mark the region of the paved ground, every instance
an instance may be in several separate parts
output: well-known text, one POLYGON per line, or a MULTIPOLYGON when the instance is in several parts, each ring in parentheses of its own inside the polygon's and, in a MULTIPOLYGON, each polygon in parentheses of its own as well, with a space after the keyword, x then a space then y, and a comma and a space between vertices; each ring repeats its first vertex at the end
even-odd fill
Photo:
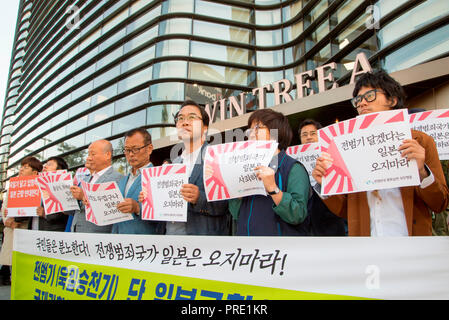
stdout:
POLYGON ((10 300, 10 296, 11 286, 6 286, 0 285, 0 300, 10 300))

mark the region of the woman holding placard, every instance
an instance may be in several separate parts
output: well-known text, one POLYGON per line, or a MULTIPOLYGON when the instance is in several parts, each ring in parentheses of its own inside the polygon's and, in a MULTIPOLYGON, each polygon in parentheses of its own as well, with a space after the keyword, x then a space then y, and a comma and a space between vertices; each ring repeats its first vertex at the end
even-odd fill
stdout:
POLYGON ((279 143, 269 166, 258 166, 254 168, 255 175, 263 182, 267 195, 255 195, 229 200, 229 209, 233 217, 237 222, 236 235, 241 236, 304 236, 309 234, 307 207, 310 189, 309 177, 304 167, 295 160, 286 154, 285 150, 290 144, 293 134, 287 118, 283 114, 270 109, 261 109, 252 113, 248 121, 247 137, 251 140, 275 140, 279 143))
MULTIPOLYGON (((39 217, 38 229, 42 231, 64 231, 66 227, 69 214, 74 211, 66 212, 60 212, 48 215, 46 215, 43 207, 41 202, 41 206, 37 208, 37 213, 39 217)), ((63 158, 59 157, 51 157, 46 162, 43 167, 43 172, 55 172, 59 170, 67 170, 68 166, 66 162, 63 158)))

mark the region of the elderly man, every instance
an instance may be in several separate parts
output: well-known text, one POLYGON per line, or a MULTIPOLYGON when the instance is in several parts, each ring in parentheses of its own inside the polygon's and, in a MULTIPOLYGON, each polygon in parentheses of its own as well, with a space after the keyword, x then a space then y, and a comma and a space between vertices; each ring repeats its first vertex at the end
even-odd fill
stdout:
MULTIPOLYGON (((91 171, 92 175, 89 183, 102 183, 114 181, 118 183, 123 176, 112 168, 112 155, 113 151, 112 144, 106 140, 99 140, 92 142, 88 149, 88 154, 85 166, 91 171)), ((86 221, 84 202, 83 204, 84 194, 81 188, 77 186, 72 186, 70 189, 74 198, 80 201, 80 210, 75 212, 72 224, 71 231, 75 232, 96 233, 111 233, 111 225, 103 226, 98 226, 90 222, 86 221)))
POLYGON ((152 166, 150 158, 153 149, 151 136, 145 128, 138 128, 130 131, 125 134, 124 153, 127 161, 131 168, 131 172, 119 181, 119 187, 124 197, 124 201, 118 204, 117 208, 123 213, 131 214, 134 219, 114 224, 112 228, 112 233, 125 234, 155 234, 163 232, 161 222, 145 221, 140 218, 141 206, 137 200, 141 191, 141 169, 152 166))

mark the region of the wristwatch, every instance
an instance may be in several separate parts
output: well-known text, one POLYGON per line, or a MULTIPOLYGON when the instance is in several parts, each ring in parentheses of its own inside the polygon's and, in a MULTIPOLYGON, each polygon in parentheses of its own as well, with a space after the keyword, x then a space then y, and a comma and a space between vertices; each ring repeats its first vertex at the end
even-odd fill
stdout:
POLYGON ((273 190, 275 191, 271 191, 267 193, 270 195, 274 195, 279 193, 280 191, 281 190, 277 187, 273 190))

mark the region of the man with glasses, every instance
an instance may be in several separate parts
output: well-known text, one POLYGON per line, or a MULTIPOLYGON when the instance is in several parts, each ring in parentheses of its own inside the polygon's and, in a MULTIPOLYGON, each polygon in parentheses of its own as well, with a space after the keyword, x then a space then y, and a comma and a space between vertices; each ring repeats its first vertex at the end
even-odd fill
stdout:
MULTIPOLYGON (((112 144, 106 140, 98 140, 91 143, 88 148, 88 155, 86 159, 85 167, 89 169, 92 174, 89 183, 102 183, 114 181, 118 183, 123 176, 112 168, 112 157, 113 151, 112 144)), ((111 233, 111 225, 103 226, 98 226, 86 220, 85 208, 84 204, 85 196, 83 190, 78 186, 72 186, 70 190, 74 198, 80 201, 80 210, 76 210, 73 219, 71 228, 71 232, 97 233, 111 233)))
POLYGON ((124 197, 124 201, 117 205, 117 209, 124 213, 132 215, 133 219, 117 223, 112 226, 112 233, 123 234, 154 234, 161 233, 160 222, 146 221, 141 219, 141 204, 137 201, 141 190, 141 169, 152 166, 150 159, 153 148, 151 136, 145 128, 136 128, 126 133, 123 152, 131 169, 129 174, 121 179, 119 183, 119 188, 124 197))
POLYGON ((182 140, 184 147, 182 154, 174 159, 172 163, 183 163, 187 165, 187 171, 189 175, 189 179, 188 184, 183 185, 180 191, 181 195, 188 203, 187 222, 166 222, 166 234, 187 235, 230 235, 230 218, 227 201, 221 201, 207 202, 203 180, 203 160, 205 151, 207 146, 206 137, 209 121, 209 117, 206 111, 194 101, 188 100, 182 104, 180 109, 175 116, 175 122, 178 133, 178 137, 182 140))
MULTIPOLYGON (((449 194, 436 148, 434 140, 423 132, 412 130, 412 139, 405 139, 398 149, 403 157, 409 160, 415 160, 418 166, 421 185, 378 190, 325 197, 324 202, 332 212, 342 217, 348 217, 349 236, 432 236, 432 219, 430 211, 439 213, 447 207, 449 200, 449 194)), ((404 108, 405 94, 400 84, 382 70, 374 73, 369 72, 362 75, 355 85, 351 102, 360 115, 400 108, 404 108)), ((329 164, 333 161, 328 154, 323 153, 317 160, 316 166, 312 174, 319 186, 329 164)))
MULTIPOLYGON (((331 212, 329 210, 320 198, 316 195, 312 195, 314 203, 313 208, 309 213, 311 221, 311 236, 343 236, 347 235, 347 224, 346 220, 335 215, 331 212)), ((312 119, 306 119, 300 123, 298 131, 300 138, 301 144, 314 143, 318 142, 318 130, 322 128, 322 125, 318 122, 312 119)))

